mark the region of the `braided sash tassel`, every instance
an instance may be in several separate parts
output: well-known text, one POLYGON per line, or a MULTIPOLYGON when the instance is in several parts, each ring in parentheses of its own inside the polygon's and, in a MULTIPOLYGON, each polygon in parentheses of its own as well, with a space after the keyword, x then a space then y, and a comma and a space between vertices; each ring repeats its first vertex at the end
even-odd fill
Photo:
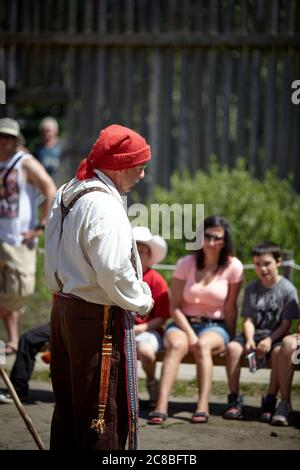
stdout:
POLYGON ((105 430, 105 422, 104 417, 105 409, 105 405, 98 405, 98 418, 92 420, 92 424, 90 427, 90 429, 94 430, 99 434, 103 434, 105 430))
POLYGON ((131 312, 124 312, 124 327, 125 331, 124 346, 126 358, 126 369, 128 409, 129 425, 128 448, 130 450, 137 450, 139 446, 138 439, 138 392, 137 369, 136 341, 135 337, 133 316, 131 312))
POLYGON ((104 305, 104 313, 103 324, 105 333, 102 345, 101 354, 100 388, 99 393, 98 415, 97 419, 93 419, 90 428, 99 434, 103 434, 105 431, 105 422, 104 418, 108 395, 110 376, 111 359, 112 351, 112 337, 111 333, 112 319, 112 314, 110 311, 110 306, 104 305))

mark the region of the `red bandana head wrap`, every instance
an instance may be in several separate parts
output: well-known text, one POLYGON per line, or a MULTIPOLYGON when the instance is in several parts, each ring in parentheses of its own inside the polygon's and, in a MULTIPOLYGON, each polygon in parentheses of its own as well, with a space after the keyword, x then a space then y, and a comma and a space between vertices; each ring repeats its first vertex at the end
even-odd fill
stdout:
POLYGON ((134 131, 126 127, 114 124, 109 126, 101 131, 88 157, 81 162, 77 171, 76 177, 80 180, 92 178, 94 175, 94 169, 105 170, 122 170, 146 163, 151 159, 151 155, 150 148, 144 138, 134 131))

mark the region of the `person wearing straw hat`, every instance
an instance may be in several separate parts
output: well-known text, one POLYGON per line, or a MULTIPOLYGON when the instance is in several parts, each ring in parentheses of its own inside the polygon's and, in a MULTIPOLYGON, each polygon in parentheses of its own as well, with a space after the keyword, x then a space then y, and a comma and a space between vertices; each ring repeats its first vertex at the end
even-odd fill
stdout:
POLYGON ((18 325, 19 311, 28 295, 33 293, 35 285, 36 253, 35 246, 36 237, 42 233, 49 207, 56 190, 55 184, 43 167, 34 157, 26 152, 22 147, 24 143, 18 122, 10 118, 1 118, 0 123, 0 316, 3 320, 7 331, 8 339, 4 353, 8 355, 16 353, 18 348, 18 325), (38 189, 44 197, 40 213, 39 224, 36 223, 36 193, 38 189))
POLYGON ((143 272, 143 279, 150 287, 154 301, 154 306, 150 314, 144 320, 136 316, 135 325, 135 330, 137 346, 137 355, 141 363, 146 376, 146 385, 150 400, 150 405, 154 405, 157 401, 159 389, 158 382, 155 377, 156 361, 156 353, 163 348, 163 331, 162 327, 165 323, 166 319, 170 316, 170 310, 168 286, 163 277, 155 270, 150 267, 158 264, 166 257, 167 251, 167 243, 163 238, 157 235, 153 235, 147 227, 141 227, 137 226, 133 228, 133 233, 141 260, 143 272))
POLYGON ((136 372, 136 349, 133 312, 144 318, 151 310, 153 303, 150 288, 142 279, 142 269, 131 227, 121 195, 131 191, 137 182, 144 177, 145 166, 151 159, 150 147, 142 136, 127 127, 114 124, 102 130, 87 158, 83 159, 74 178, 58 190, 47 220, 45 235, 45 271, 48 287, 57 295, 51 313, 51 377, 56 401, 51 426, 50 448, 54 450, 67 449, 113 450, 124 449, 128 438, 128 449, 137 449, 138 407, 136 372))

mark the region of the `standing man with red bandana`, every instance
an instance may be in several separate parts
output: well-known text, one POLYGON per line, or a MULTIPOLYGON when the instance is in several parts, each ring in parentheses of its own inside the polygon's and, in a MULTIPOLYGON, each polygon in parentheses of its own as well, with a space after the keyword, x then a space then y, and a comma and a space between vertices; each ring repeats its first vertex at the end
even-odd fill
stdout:
POLYGON ((49 214, 45 234, 45 270, 48 287, 57 294, 51 316, 51 374, 56 401, 51 428, 50 449, 91 449, 95 450, 124 449, 128 438, 128 449, 137 449, 137 419, 136 356, 134 330, 134 311, 143 318, 152 310, 153 303, 151 292, 147 284, 143 282, 141 264, 129 221, 120 194, 130 192, 136 183, 143 178, 145 165, 151 158, 150 148, 145 139, 131 129, 118 125, 112 125, 101 131, 88 157, 81 162, 75 178, 59 189, 49 214))

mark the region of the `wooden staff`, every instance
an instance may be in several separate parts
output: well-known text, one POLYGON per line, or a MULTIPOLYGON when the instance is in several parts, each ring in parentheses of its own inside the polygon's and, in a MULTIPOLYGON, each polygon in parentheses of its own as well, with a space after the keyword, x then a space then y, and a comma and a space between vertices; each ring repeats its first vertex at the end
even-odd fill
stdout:
POLYGON ((0 373, 7 388, 10 394, 11 395, 16 406, 26 425, 39 449, 40 450, 45 450, 44 444, 37 432, 31 419, 25 410, 15 390, 13 385, 4 369, 0 365, 0 373))

